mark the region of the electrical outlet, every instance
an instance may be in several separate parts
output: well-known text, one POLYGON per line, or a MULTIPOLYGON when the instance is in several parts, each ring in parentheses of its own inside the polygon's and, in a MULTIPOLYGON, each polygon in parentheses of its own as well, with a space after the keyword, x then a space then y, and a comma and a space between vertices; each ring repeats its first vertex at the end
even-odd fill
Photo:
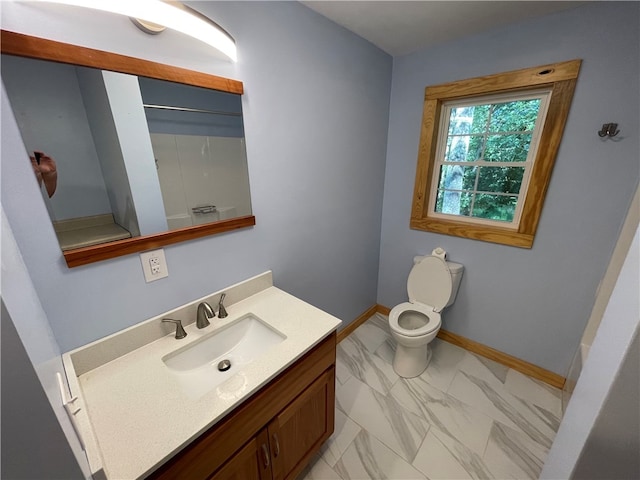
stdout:
POLYGON ((156 276, 162 273, 162 268, 160 260, 158 257, 153 256, 149 258, 149 262, 151 273, 152 275, 156 276))
POLYGON ((140 254, 145 280, 148 283, 168 276, 168 270, 163 249, 151 251, 140 254))

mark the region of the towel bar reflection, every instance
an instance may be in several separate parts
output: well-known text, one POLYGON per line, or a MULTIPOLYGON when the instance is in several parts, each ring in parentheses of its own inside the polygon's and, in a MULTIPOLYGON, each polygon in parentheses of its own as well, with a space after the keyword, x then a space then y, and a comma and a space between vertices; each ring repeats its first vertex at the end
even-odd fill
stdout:
POLYGON ((216 206, 214 205, 203 205, 205 206, 201 206, 195 207, 191 209, 194 214, 204 214, 213 213, 217 211, 216 206))
POLYGON ((171 106, 165 105, 143 104, 143 108, 155 109, 168 110, 185 112, 198 113, 202 113, 218 115, 235 116, 242 116, 242 112, 237 112, 221 111, 201 109, 185 107, 171 106))

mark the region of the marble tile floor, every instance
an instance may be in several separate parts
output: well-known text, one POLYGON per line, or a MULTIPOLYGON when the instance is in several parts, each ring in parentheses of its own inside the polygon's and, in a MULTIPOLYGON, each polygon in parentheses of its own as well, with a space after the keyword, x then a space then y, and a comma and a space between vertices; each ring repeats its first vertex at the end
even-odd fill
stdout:
POLYGON ((490 360, 481 357, 436 338, 430 345, 433 349, 432 361, 424 374, 412 379, 404 379, 396 375, 391 365, 394 353, 394 344, 390 336, 386 317, 377 313, 340 343, 337 350, 335 432, 304 472, 299 476, 299 480, 431 479, 537 479, 561 420, 561 391, 490 360))

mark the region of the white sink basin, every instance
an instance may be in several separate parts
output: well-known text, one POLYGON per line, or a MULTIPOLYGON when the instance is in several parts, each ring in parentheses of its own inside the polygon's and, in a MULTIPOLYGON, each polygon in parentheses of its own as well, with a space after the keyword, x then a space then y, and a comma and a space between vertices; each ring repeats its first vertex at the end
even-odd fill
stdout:
POLYGON ((193 398, 197 398, 216 387, 241 371, 243 367, 255 361, 271 347, 284 341, 286 337, 253 315, 250 314, 242 318, 163 357, 162 361, 177 378, 185 391, 193 398), (224 371, 219 370, 219 364, 225 360, 230 363, 230 367, 224 371))

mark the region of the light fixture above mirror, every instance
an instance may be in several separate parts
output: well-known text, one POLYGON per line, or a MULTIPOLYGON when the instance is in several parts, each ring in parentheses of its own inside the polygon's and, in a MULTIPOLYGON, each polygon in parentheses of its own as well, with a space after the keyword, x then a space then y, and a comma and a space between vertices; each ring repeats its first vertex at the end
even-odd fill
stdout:
POLYGON ((233 62, 237 61, 237 52, 234 39, 223 29, 209 18, 177 1, 147 0, 39 0, 43 2, 88 8, 122 15, 132 18, 135 25, 147 33, 159 33, 157 26, 169 28, 190 36, 211 46, 233 62), (157 25, 149 28, 149 23, 157 25))

